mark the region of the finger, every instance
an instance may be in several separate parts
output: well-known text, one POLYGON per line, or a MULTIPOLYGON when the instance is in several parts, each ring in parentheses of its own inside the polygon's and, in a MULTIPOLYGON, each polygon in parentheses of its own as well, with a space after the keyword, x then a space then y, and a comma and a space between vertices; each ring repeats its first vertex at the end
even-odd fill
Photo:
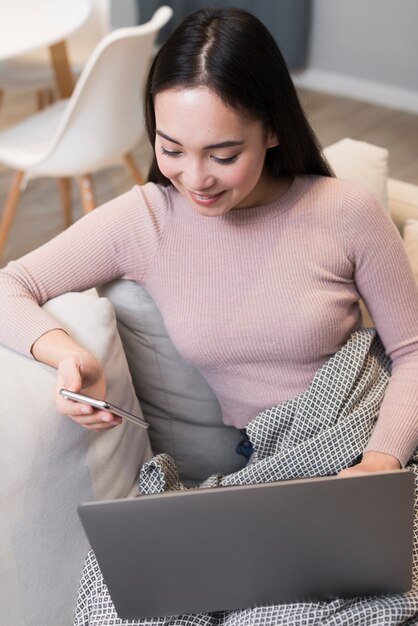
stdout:
POLYGON ((346 468, 338 473, 336 477, 343 477, 354 476, 363 475, 369 473, 364 470, 357 468, 346 468))
POLYGON ((81 423, 76 419, 75 418, 71 418, 71 416, 67 416, 70 417, 77 425, 90 430, 106 430, 114 428, 120 424, 118 423, 110 422, 96 422, 85 424, 81 423))
POLYGON ((349 475, 353 473, 353 470, 350 468, 346 468, 337 473, 337 477, 340 477, 349 475))
POLYGON ((60 412, 73 418, 80 418, 84 416, 90 420, 90 416, 93 416, 99 412, 90 405, 64 398, 59 392, 59 389, 57 389, 57 405, 60 412))
POLYGON ((58 369, 57 380, 58 387, 66 389, 73 391, 78 392, 82 389, 82 377, 78 367, 76 363, 73 359, 69 359, 61 362, 58 369))
POLYGON ((103 423, 99 423, 90 425, 79 425, 83 428, 94 431, 105 431, 110 430, 118 426, 120 424, 116 424, 110 423, 112 424, 101 422, 103 423))
MULTIPOLYGON (((92 407, 85 405, 89 410, 89 414, 84 414, 85 412, 76 407, 75 410, 66 414, 79 424, 85 426, 92 426, 96 425, 113 426, 119 425, 122 421, 120 417, 114 415, 108 412, 94 410, 92 407)), ((78 403, 71 403, 74 404, 80 404, 78 403)))

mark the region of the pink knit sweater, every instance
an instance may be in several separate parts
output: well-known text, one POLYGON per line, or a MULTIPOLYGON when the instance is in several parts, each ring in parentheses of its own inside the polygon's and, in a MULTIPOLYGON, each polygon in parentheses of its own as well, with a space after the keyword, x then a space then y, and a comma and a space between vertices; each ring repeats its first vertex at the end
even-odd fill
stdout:
POLYGON ((136 188, 108 203, 82 219, 46 245, 7 266, 0 274, 1 317, 0 322, 0 341, 29 356, 32 343, 44 333, 60 326, 38 306, 63 292, 84 290, 119 277, 138 281, 146 287, 161 310, 168 331, 180 353, 200 370, 220 400, 225 423, 241 428, 260 411, 290 399, 306 390, 318 368, 345 343, 351 333, 362 326, 359 299, 364 299, 388 354, 393 358, 393 371, 376 426, 367 449, 394 454, 404 465, 418 444, 418 291, 397 230, 370 193, 358 185, 323 177, 298 177, 280 199, 268 205, 249 209, 236 209, 221 217, 202 217, 173 187, 165 188, 150 183, 136 188))

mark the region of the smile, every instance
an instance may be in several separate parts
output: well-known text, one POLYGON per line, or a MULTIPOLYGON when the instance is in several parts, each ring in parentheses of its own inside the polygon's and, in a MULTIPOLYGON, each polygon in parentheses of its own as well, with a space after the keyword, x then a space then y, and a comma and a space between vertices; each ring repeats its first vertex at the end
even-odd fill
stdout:
POLYGON ((194 192, 189 191, 189 193, 194 202, 204 206, 209 206, 217 202, 220 198, 225 192, 223 191, 217 194, 211 195, 198 194, 194 192))

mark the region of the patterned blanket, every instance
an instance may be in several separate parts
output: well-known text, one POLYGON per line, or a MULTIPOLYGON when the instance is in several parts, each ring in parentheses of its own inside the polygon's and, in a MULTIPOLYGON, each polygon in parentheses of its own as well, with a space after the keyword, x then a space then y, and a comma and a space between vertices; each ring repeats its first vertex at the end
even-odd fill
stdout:
MULTIPOLYGON (((216 475, 209 477, 200 487, 248 484, 300 477, 330 475, 357 462, 369 439, 390 375, 390 362, 374 329, 364 329, 354 333, 340 351, 319 369, 307 391, 296 398, 259 414, 247 427, 247 433, 255 451, 250 463, 243 469, 229 476, 216 475)), ((259 607, 236 611, 228 611, 134 620, 119 620, 93 552, 88 555, 82 576, 76 610, 74 626, 317 626, 418 625, 418 449, 407 466, 415 474, 416 509, 414 527, 413 588, 409 593, 259 607)), ((150 460, 140 471, 139 489, 142 494, 184 489, 179 479, 174 461, 168 455, 162 454, 150 460)))

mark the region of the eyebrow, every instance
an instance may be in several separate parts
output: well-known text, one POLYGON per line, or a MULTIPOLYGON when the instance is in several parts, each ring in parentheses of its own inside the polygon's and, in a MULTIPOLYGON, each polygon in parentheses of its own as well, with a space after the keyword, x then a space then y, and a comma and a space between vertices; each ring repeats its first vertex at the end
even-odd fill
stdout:
MULTIPOLYGON (((242 145, 246 142, 244 140, 236 141, 228 140, 223 142, 222 142, 205 146, 203 149, 211 149, 224 148, 238 146, 242 145)), ((156 134, 177 145, 181 146, 182 144, 178 141, 170 137, 161 131, 156 128, 156 134)))

